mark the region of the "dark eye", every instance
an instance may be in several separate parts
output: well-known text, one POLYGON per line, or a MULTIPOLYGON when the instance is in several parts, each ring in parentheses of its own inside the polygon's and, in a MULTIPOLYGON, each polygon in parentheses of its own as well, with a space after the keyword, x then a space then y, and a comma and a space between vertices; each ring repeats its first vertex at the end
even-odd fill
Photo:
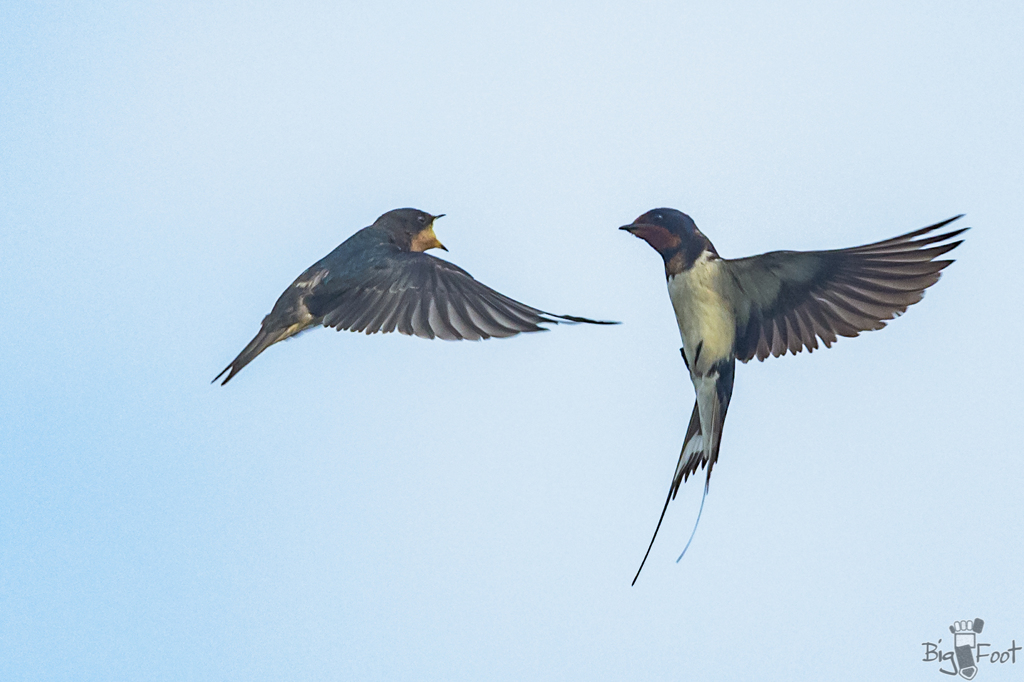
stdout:
POLYGON ((425 217, 423 216, 419 216, 418 218, 418 222, 423 223, 425 223, 425 217))
POLYGON ((661 221, 663 220, 663 218, 662 214, 659 213, 654 216, 656 220, 661 221))

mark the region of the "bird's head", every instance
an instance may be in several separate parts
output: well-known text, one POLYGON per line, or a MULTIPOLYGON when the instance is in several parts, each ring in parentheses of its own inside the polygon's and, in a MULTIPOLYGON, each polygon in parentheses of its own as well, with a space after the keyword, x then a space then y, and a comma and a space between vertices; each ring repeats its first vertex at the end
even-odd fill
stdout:
POLYGON ((421 252, 433 248, 447 249, 437 238, 433 229, 433 222, 445 214, 433 215, 413 208, 404 208, 390 211, 379 217, 373 225, 387 232, 393 242, 403 249, 415 252, 421 252))
POLYGON ((677 266, 680 270, 692 265, 704 250, 709 250, 717 255, 709 240, 699 230, 691 217, 675 209, 669 208, 659 208, 644 213, 633 222, 620 228, 644 240, 662 256, 667 266, 680 260, 677 266))

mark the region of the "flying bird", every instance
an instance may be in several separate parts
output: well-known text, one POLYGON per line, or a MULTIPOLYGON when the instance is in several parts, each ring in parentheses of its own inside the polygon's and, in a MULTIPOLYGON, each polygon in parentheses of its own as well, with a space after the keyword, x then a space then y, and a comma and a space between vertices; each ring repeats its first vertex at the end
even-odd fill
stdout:
POLYGON ((740 259, 724 259, 688 215, 667 207, 648 212, 621 228, 644 240, 662 256, 670 295, 682 340, 681 353, 697 395, 667 499, 647 553, 654 541, 668 505, 680 487, 698 467, 707 468, 706 495, 713 466, 717 462, 723 426, 733 389, 736 360, 746 361, 817 349, 819 340, 828 348, 841 336, 854 337, 861 332, 880 329, 923 297, 925 289, 934 284, 952 260, 935 260, 962 243, 952 240, 968 228, 934 234, 962 215, 898 237, 858 247, 823 251, 777 251, 740 259))
POLYGON ((300 275, 280 296, 269 315, 264 318, 259 332, 240 353, 212 382, 227 374, 222 386, 268 347, 318 325, 368 334, 396 332, 430 339, 471 340, 513 336, 522 332, 547 331, 541 324, 573 323, 618 324, 568 315, 553 315, 514 300, 475 280, 469 273, 449 262, 424 253, 433 247, 447 251, 435 235, 433 225, 438 216, 410 208, 388 211, 368 227, 364 227, 300 275))

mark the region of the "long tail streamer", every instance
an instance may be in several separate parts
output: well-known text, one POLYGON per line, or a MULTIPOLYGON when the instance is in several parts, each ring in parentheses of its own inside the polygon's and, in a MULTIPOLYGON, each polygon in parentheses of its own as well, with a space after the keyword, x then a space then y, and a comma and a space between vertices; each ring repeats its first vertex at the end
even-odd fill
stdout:
POLYGON ((700 507, 697 518, 695 522, 694 528, 688 541, 682 552, 677 559, 676 564, 682 559, 689 547, 695 535, 699 522, 708 490, 708 486, 706 484, 704 490, 700 507))
POLYGON ((639 568, 630 586, 636 585, 635 584, 652 548, 663 520, 668 505, 672 498, 672 488, 671 486, 657 525, 649 545, 639 568))
MULTIPOLYGON (((654 533, 640 566, 630 586, 634 586, 644 566, 652 547, 664 518, 667 507, 672 498, 672 490, 671 487, 654 533)), ((702 512, 708 489, 707 483, 704 490, 700 507, 694 528, 688 541, 682 552, 675 562, 678 563, 683 557, 691 544, 696 532, 702 512)))

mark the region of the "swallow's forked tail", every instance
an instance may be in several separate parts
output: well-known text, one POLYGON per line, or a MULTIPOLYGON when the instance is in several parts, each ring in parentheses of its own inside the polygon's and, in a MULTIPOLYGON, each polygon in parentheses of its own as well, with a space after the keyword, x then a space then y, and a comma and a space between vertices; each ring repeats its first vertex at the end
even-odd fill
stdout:
POLYGON ((630 586, 634 586, 653 546, 654 541, 659 531, 669 503, 673 497, 673 489, 670 489, 664 505, 655 530, 649 545, 638 570, 630 586))
POLYGON ((287 333, 284 329, 268 333, 264 327, 260 331, 229 365, 213 379, 211 383, 216 383, 225 373, 229 373, 220 385, 226 385, 237 373, 271 345, 287 337, 287 333))
POLYGON ((694 537, 702 514, 704 504, 708 490, 707 482, 702 495, 702 499, 694 527, 688 540, 681 553, 675 563, 679 563, 688 549, 694 537))
MULTIPOLYGON (((657 525, 655 532, 645 554, 639 569, 630 586, 634 586, 636 582, 652 547, 663 519, 669 503, 673 497, 673 491, 670 490, 657 525)), ((704 504, 709 487, 706 481, 702 497, 701 504, 695 524, 690 536, 680 555, 676 560, 676 564, 682 559, 693 540, 702 514, 704 504)))
MULTIPOLYGON (((702 436, 698 404, 695 403, 671 486, 652 538, 638 570, 631 584, 635 584, 650 552, 664 518, 668 506, 671 500, 675 499, 680 486, 688 477, 692 473, 696 471, 697 465, 707 461, 704 457, 704 440, 702 436)), ((706 495, 710 478, 710 467, 705 486, 704 495, 706 495)), ((692 535, 683 552, 684 554, 693 538, 696 528, 696 523, 692 535)), ((702 498, 701 511, 704 504, 702 498)), ((697 518, 699 523, 700 511, 697 518)))

